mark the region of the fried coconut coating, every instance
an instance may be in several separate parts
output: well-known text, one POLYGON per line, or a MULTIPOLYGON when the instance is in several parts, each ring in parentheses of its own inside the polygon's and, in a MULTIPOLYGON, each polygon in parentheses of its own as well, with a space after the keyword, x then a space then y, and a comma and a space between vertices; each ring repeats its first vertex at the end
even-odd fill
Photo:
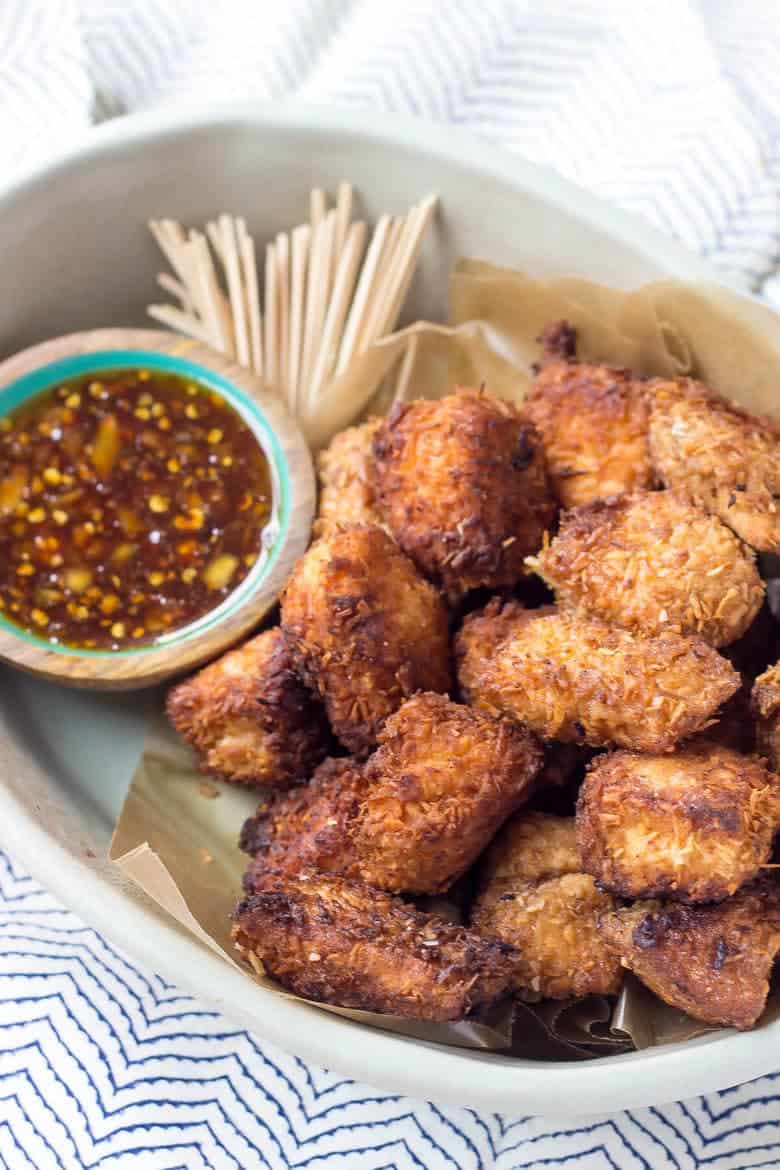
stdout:
POLYGON ((511 602, 509 618, 493 602, 484 612, 468 616, 455 642, 460 689, 470 702, 491 712, 511 714, 544 739, 583 743, 594 747, 616 745, 648 752, 670 752, 678 741, 706 727, 715 711, 739 688, 740 679, 729 663, 701 639, 670 633, 648 638, 544 607, 525 611, 511 602), (496 622, 499 635, 490 632, 496 622))
POLYGON ((648 444, 648 415, 640 383, 627 371, 600 364, 554 361, 542 367, 522 407, 541 435, 553 490, 560 503, 567 508, 588 503, 600 498, 651 486, 653 481, 648 444))
POLYGON ((527 812, 513 818, 501 830, 486 853, 482 869, 480 890, 470 918, 475 928, 517 947, 513 989, 522 999, 581 997, 590 994, 617 994, 622 980, 621 965, 602 939, 597 928, 598 915, 615 908, 614 898, 598 889, 592 877, 581 872, 577 855, 574 818, 527 812))
POLYGON ((756 720, 757 749, 761 755, 765 756, 773 770, 780 771, 780 663, 776 663, 756 679, 751 695, 751 708, 756 720))
POLYGON ((461 389, 445 398, 398 405, 380 426, 374 440, 377 498, 393 536, 426 575, 439 582, 447 594, 455 598, 478 586, 498 587, 515 583, 524 575, 523 558, 540 547, 545 529, 553 522, 556 508, 549 488, 541 441, 532 424, 509 403, 479 391, 461 389))
POLYGON ((722 398, 701 383, 689 378, 655 379, 648 384, 647 392, 650 408, 650 451, 655 470, 665 484, 686 491, 693 501, 716 515, 754 549, 780 552, 780 513, 777 506, 780 493, 780 430, 768 420, 754 416, 722 398))
POLYGON ((780 946, 780 888, 774 878, 764 877, 740 890, 735 896, 718 904, 693 907, 653 901, 638 903, 602 915, 598 925, 605 940, 630 970, 665 1002, 702 1021, 745 1029, 755 1025, 765 1006, 773 962, 780 946))
POLYGON ((334 531, 316 541, 298 563, 282 597, 281 620, 296 666, 307 685, 323 698, 332 729, 351 752, 365 754, 373 747, 384 720, 410 695, 419 690, 448 691, 451 685, 447 609, 438 591, 420 576, 414 566, 382 528, 370 525, 353 525, 334 531))
POLYGON ((495 658, 503 641, 519 630, 534 615, 538 617, 557 613, 555 606, 548 605, 531 610, 518 601, 495 597, 483 609, 474 611, 466 616, 454 640, 454 652, 458 686, 464 701, 477 703, 476 687, 483 671, 495 658))
POLYGON ((398 898, 350 880, 309 870, 292 876, 266 869, 255 884, 255 892, 237 906, 234 916, 233 938, 240 954, 259 974, 266 972, 293 993, 314 1001, 413 1018, 444 1021, 461 1019, 477 1007, 491 1003, 506 993, 512 972, 510 946, 415 909, 398 898))
POLYGON ((526 561, 555 592, 560 606, 644 635, 672 632, 698 635, 716 647, 734 642, 747 630, 761 608, 765 591, 752 552, 719 519, 694 506, 683 492, 665 490, 614 497, 565 513, 557 537, 535 557, 526 561))
POLYGON ((470 866, 508 816, 526 800, 542 759, 542 751, 533 735, 510 719, 492 717, 434 694, 420 694, 407 701, 386 723, 379 737, 380 746, 366 765, 367 791, 355 824, 354 843, 363 881, 392 890, 434 893, 443 891, 470 866))
MULTIPOLYGON (((285 792, 273 793, 243 825, 239 842, 242 849, 257 858, 259 870, 269 867, 294 873, 308 866, 330 872, 355 871, 355 853, 352 841, 353 826, 365 789, 364 764, 351 757, 326 759, 315 771, 309 783, 285 792)), ((244 880, 246 888, 251 891, 254 871, 250 865, 244 880)))
POLYGON ((381 525, 382 521, 376 509, 371 465, 373 461, 372 443, 381 419, 376 418, 343 430, 334 437, 328 447, 320 452, 317 463, 320 485, 318 516, 314 525, 314 536, 324 535, 333 528, 343 524, 370 523, 381 525))
POLYGON ((174 728, 198 753, 201 770, 232 781, 285 788, 305 778, 325 756, 331 739, 322 708, 309 694, 295 673, 283 633, 278 627, 267 630, 172 688, 167 697, 166 712, 174 728))
POLYGON ((723 900, 758 874, 762 865, 769 861, 774 833, 780 822, 780 781, 758 757, 743 756, 723 746, 699 742, 685 746, 671 755, 639 755, 623 750, 599 757, 593 762, 579 795, 576 815, 578 848, 582 869, 596 878, 601 887, 625 897, 669 897, 689 903, 723 900))
POLYGON ((242 840, 249 852, 265 854, 265 864, 295 871, 305 866, 341 873, 387 891, 436 894, 445 890, 472 864, 507 817, 526 799, 543 754, 532 735, 511 720, 494 718, 431 693, 411 697, 386 723, 379 737, 380 747, 362 767, 351 760, 329 760, 319 768, 310 786, 265 804, 245 827, 242 840))

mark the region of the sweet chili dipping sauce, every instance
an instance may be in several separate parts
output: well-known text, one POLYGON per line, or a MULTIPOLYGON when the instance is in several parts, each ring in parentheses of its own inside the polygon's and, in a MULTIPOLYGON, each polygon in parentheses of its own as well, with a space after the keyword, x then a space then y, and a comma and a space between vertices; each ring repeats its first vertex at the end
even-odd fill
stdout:
POLYGON ((0 613, 19 626, 54 643, 79 648, 114 649, 147 644, 194 621, 221 603, 248 573, 263 550, 263 533, 272 509, 269 465, 256 437, 238 413, 215 392, 174 375, 142 369, 92 373, 45 392, 0 420, 0 613))

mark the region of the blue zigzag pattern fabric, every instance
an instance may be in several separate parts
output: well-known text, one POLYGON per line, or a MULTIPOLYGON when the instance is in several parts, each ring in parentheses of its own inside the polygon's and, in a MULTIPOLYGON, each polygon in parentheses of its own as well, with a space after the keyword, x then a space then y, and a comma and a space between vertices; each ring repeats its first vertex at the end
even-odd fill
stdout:
POLYGON ((109 945, 0 853, 0 1166, 6 1170, 390 1170, 753 1170, 780 1166, 780 1074, 716 1094, 671 1105, 563 1124, 532 1117, 508 1117, 388 1095, 291 1057, 237 1028, 109 945))
MULTIPOLYGON (((658 0, 648 5, 620 0, 446 0, 166 0, 3 0, 0 4, 0 179, 85 135, 95 121, 193 96, 349 103, 456 124, 561 173, 671 233, 780 306, 780 30, 775 6, 765 0, 658 0)), ((175 1170, 280 1168, 474 1170, 559 1170, 749 1170, 780 1166, 780 1077, 769 1077, 704 1098, 565 1125, 537 1118, 503 1117, 390 1096, 304 1063, 258 1041, 115 950, 0 854, 0 1170, 175 1170)))

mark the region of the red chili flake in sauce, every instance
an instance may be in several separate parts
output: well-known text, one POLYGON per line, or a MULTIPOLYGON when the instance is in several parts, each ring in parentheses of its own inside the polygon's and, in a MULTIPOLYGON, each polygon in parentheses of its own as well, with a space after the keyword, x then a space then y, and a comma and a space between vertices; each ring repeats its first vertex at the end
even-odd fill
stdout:
POLYGON ((217 393, 174 375, 142 369, 94 373, 49 390, 0 420, 0 614, 50 642, 80 648, 116 649, 149 643, 196 620, 222 602, 246 576, 263 551, 263 533, 272 509, 269 463, 249 426, 217 393))

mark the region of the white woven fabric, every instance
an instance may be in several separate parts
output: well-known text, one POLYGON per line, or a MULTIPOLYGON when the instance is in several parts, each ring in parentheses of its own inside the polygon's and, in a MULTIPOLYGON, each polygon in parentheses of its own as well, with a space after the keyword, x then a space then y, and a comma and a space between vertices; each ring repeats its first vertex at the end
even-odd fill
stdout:
POLYGON ((742 277, 747 286, 758 290, 780 264, 780 26, 775 5, 767 0, 658 0, 646 4, 619 0, 478 0, 219 0, 2 0, 0 7, 0 174, 84 133, 93 119, 197 96, 347 102, 459 124, 559 171, 658 226, 742 277))
MULTIPOLYGON (((196 95, 353 103, 455 123, 556 169, 677 237, 780 304, 780 28, 771 0, 656 0, 652 3, 496 0, 10 0, 0 0, 0 183, 20 167, 84 135, 95 120, 196 95)), ((0 855, 0 1168, 46 1170, 294 1167, 504 1170, 538 1167, 614 1170, 743 1170, 780 1164, 780 1077, 658 1110, 642 1110, 574 1125, 445 1109, 382 1094, 271 1050, 116 952, 0 855)))

